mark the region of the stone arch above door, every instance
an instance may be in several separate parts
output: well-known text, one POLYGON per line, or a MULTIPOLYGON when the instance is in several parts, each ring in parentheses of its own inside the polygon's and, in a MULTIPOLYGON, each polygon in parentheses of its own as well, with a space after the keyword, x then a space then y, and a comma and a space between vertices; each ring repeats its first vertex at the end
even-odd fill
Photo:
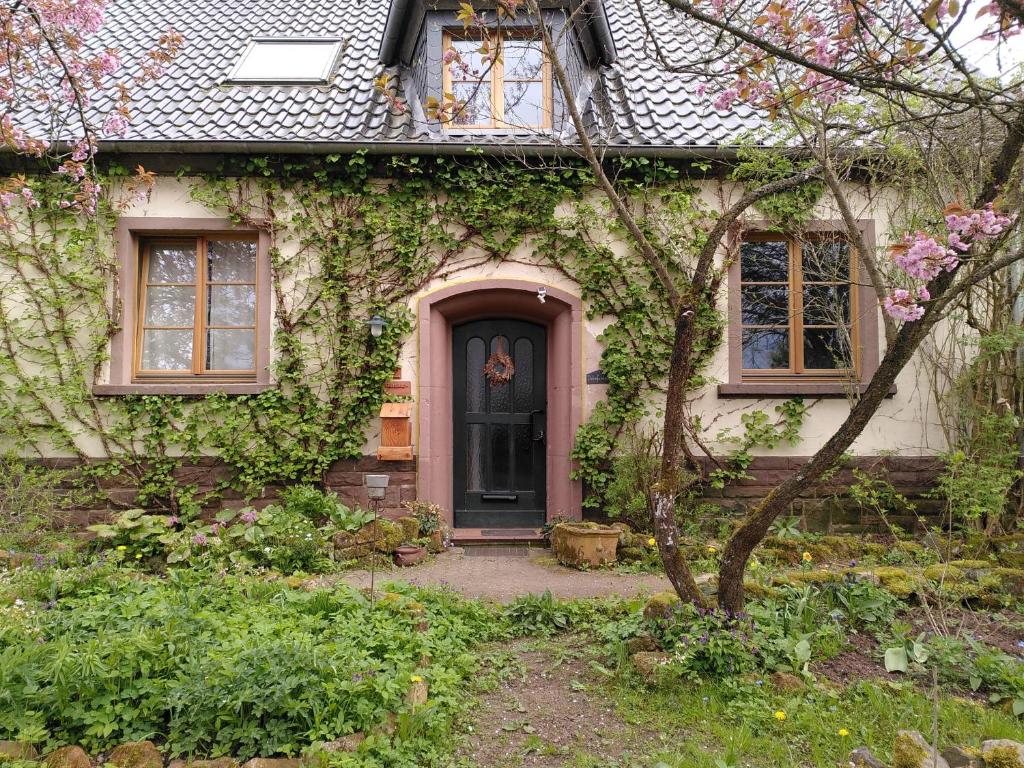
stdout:
POLYGON ((485 279, 445 286, 420 298, 417 307, 418 428, 417 432, 418 498, 441 505, 451 516, 453 456, 452 433, 452 325, 495 316, 525 320, 544 325, 548 328, 547 517, 582 517, 582 489, 580 481, 569 479, 573 464, 570 456, 576 431, 582 422, 583 373, 582 356, 583 309, 581 300, 567 291, 534 281, 510 279, 485 279), (539 301, 538 290, 542 286, 546 289, 545 302, 539 301))

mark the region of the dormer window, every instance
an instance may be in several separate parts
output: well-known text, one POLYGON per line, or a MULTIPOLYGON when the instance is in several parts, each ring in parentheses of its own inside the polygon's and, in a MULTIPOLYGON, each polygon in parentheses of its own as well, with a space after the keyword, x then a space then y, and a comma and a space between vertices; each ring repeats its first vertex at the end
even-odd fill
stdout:
POLYGON ((460 31, 446 31, 443 37, 443 86, 445 94, 455 101, 451 117, 444 125, 450 129, 542 129, 551 127, 552 103, 551 70, 540 39, 528 33, 505 29, 491 31, 482 39, 478 34, 468 37, 460 31))

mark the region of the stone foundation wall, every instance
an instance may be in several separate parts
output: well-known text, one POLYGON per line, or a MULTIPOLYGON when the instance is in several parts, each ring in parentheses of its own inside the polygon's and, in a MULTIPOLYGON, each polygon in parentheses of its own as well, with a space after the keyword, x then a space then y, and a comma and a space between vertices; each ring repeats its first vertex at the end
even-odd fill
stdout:
MULTIPOLYGON (((791 513, 801 517, 807 530, 838 533, 880 530, 882 520, 849 498, 850 485, 857 482, 852 470, 859 467, 874 478, 885 479, 916 506, 917 514, 925 518, 928 525, 939 524, 944 502, 928 497, 941 470, 941 461, 931 457, 859 457, 793 504, 791 513)), ((383 462, 370 455, 359 459, 336 462, 326 474, 326 485, 346 504, 367 506, 365 474, 388 474, 390 481, 382 509, 384 516, 395 517, 403 513, 401 503, 416 499, 416 461, 383 462)), ((807 457, 769 457, 756 457, 747 471, 749 478, 732 482, 722 490, 709 489, 703 501, 721 508, 723 516, 739 516, 807 462, 807 457)), ((181 466, 174 475, 183 482, 196 484, 200 492, 209 491, 228 476, 228 469, 215 458, 181 466)), ((136 504, 136 490, 123 478, 112 478, 103 482, 114 507, 126 508, 136 504)), ((247 503, 259 507, 274 503, 281 488, 270 486, 260 497, 246 501, 239 493, 223 491, 223 505, 240 506, 247 503)), ((76 509, 69 518, 72 525, 85 525, 110 516, 110 507, 76 509)), ((916 516, 895 512, 888 515, 888 520, 910 531, 921 526, 916 516)), ((63 469, 74 468, 75 462, 49 461, 47 465, 63 469)), ((710 472, 714 465, 707 460, 704 471, 710 472)))
MULTIPOLYGON (((872 478, 888 482, 916 508, 916 514, 908 514, 906 510, 890 510, 886 516, 889 522, 909 531, 920 530, 922 518, 927 526, 940 524, 945 503, 940 498, 930 498, 942 468, 942 461, 935 457, 857 457, 850 460, 845 467, 793 503, 790 514, 801 517, 805 528, 812 531, 830 533, 849 533, 882 530, 885 526, 879 517, 849 498, 850 486, 858 482, 853 470, 860 469, 872 478)), ((738 516, 798 470, 808 461, 809 457, 768 457, 755 457, 748 470, 749 478, 732 482, 723 490, 709 490, 703 501, 720 507, 725 514, 738 516)))

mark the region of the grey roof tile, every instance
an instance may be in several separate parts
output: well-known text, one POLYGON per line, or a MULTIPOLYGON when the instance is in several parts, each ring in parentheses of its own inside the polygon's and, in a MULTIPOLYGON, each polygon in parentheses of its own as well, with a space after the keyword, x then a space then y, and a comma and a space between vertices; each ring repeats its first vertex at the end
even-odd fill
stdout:
MULTIPOLYGON (((391 0, 113 0, 108 11, 108 22, 97 36, 98 47, 114 46, 138 58, 170 27, 184 35, 182 50, 160 79, 133 90, 132 119, 125 142, 326 142, 377 143, 423 141, 463 144, 496 143, 540 145, 553 141, 541 135, 436 133, 406 114, 395 114, 372 86, 379 67, 377 56, 391 0), (328 86, 231 86, 222 83, 251 36, 337 36, 344 41, 336 73, 328 86)), ((605 4, 619 60, 603 70, 584 110, 589 127, 609 143, 652 146, 703 147, 730 143, 759 122, 750 110, 722 114, 697 93, 694 78, 668 72, 654 61, 633 1, 611 0, 605 4)), ((669 56, 681 54, 701 36, 659 0, 643 0, 648 18, 659 32, 659 46, 669 56)))

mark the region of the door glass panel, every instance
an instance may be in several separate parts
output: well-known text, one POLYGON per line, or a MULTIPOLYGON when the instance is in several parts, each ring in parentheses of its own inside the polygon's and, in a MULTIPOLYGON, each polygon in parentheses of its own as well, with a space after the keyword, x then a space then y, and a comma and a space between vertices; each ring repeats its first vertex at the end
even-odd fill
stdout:
POLYGON ((467 431, 466 450, 466 475, 467 491, 480 491, 484 489, 483 474, 483 431, 486 425, 480 424, 466 424, 467 431))
MULTIPOLYGON (((510 383, 503 383, 493 384, 489 382, 490 404, 489 412, 494 413, 505 413, 510 412, 511 401, 510 392, 510 383)), ((494 354, 501 350, 510 355, 508 339, 503 336, 495 336, 491 341, 490 354, 494 354)))
POLYGON ((788 329, 744 329, 742 335, 743 357, 743 368, 748 369, 789 369, 789 336, 788 329))
POLYGON ((526 413, 533 410, 534 397, 533 376, 533 344, 528 338, 519 338, 515 344, 514 357, 515 373, 511 382, 514 390, 514 411, 520 413, 526 413))
POLYGON ((153 243, 150 247, 147 278, 147 283, 194 283, 197 275, 196 268, 196 249, 194 243, 153 243))
POLYGON ((467 412, 479 413, 485 411, 486 385, 486 378, 484 372, 484 366, 486 362, 484 340, 478 337, 474 337, 468 341, 466 346, 467 412))
POLYGON ((850 360, 850 343, 848 335, 845 329, 837 328, 818 328, 804 330, 804 369, 843 369, 852 367, 850 360))
POLYGON ((254 342, 255 336, 253 330, 234 330, 212 329, 207 332, 207 369, 213 371, 251 371, 255 368, 254 353, 254 342))
POLYGON ((141 358, 141 369, 149 371, 177 371, 192 370, 192 354, 193 330, 166 330, 146 329, 143 334, 143 345, 141 358))
POLYGON ((166 286, 157 285, 146 288, 146 305, 144 321, 146 325, 192 327, 195 317, 195 289, 191 286, 166 286))
POLYGON ((514 485, 513 490, 526 491, 533 490, 533 444, 530 425, 526 424, 518 424, 513 426, 513 451, 515 467, 514 485))
POLYGON ((491 424, 490 443, 492 480, 489 490, 510 490, 510 430, 508 424, 491 424))

